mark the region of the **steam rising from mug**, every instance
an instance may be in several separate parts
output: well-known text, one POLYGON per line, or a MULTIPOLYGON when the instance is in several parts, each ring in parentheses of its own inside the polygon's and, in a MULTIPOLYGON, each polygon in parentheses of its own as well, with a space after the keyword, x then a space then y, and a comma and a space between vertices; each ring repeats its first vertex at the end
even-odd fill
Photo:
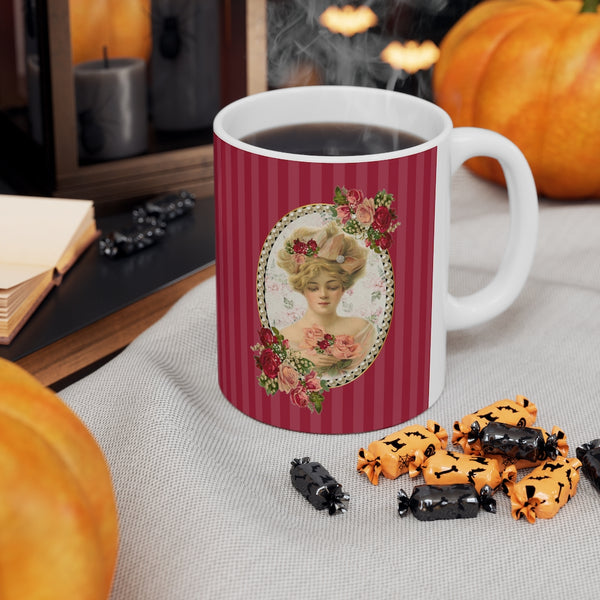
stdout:
MULTIPOLYGON (((285 2, 267 2, 268 30, 268 62, 269 84, 275 88, 297 85, 324 84, 375 87, 385 87, 392 77, 401 83, 409 75, 402 71, 395 71, 380 58, 381 51, 393 40, 422 39, 430 38, 432 22, 448 5, 448 0, 373 0, 364 2, 363 6, 373 11, 378 18, 379 23, 366 31, 349 36, 331 32, 318 21, 326 9, 343 3, 326 0, 290 0, 285 2)), ((431 94, 426 76, 417 75, 418 95, 426 97, 431 94)))

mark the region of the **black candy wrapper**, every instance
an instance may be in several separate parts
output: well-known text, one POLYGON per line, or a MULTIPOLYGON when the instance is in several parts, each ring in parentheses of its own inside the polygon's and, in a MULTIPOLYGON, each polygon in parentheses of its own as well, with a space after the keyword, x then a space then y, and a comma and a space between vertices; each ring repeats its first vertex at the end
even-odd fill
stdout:
POLYGON ((319 462, 311 462, 307 456, 301 459, 295 459, 291 462, 292 466, 290 473, 293 486, 318 510, 328 509, 330 516, 339 512, 344 513, 347 509, 346 504, 349 499, 349 495, 343 492, 342 487, 319 462))
POLYGON ((191 212, 195 205, 195 196, 183 189, 179 192, 162 195, 148 201, 142 206, 135 207, 132 212, 132 226, 110 232, 99 239, 99 249, 100 255, 110 258, 119 258, 131 255, 159 242, 165 235, 168 224, 173 220, 191 212))
POLYGON ((576 455, 582 464, 582 471, 598 491, 600 491, 600 438, 576 448, 576 455))
POLYGON ((542 430, 534 428, 514 426, 499 422, 491 422, 481 429, 478 422, 474 422, 471 426, 471 431, 467 440, 471 444, 480 439, 482 454, 487 455, 503 455, 516 460, 522 459, 534 462, 549 459, 555 459, 558 453, 556 435, 548 435, 546 440, 542 430))
POLYGON ((496 503, 492 496, 492 489, 487 485, 483 486, 479 495, 472 484, 451 484, 447 485, 416 485, 410 498, 402 488, 398 493, 398 512, 401 517, 407 516, 409 509, 417 519, 423 521, 430 521, 446 519, 473 518, 477 516, 480 507, 489 512, 496 513, 496 503))

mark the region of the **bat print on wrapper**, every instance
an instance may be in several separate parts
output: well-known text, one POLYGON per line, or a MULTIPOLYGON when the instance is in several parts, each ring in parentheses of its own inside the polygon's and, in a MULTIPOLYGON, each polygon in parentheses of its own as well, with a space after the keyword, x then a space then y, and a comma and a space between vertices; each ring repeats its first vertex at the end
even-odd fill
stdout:
POLYGON ((406 516, 409 511, 420 521, 429 521, 449 519, 475 518, 481 508, 490 513, 496 513, 496 503, 492 495, 492 489, 488 486, 483 486, 479 494, 472 484, 466 483, 458 483, 445 485, 420 485, 415 487, 410 497, 402 489, 397 493, 398 507, 398 514, 402 517, 406 516))
POLYGON ((330 515, 346 512, 347 503, 349 499, 349 495, 342 491, 342 487, 319 462, 311 462, 307 456, 301 459, 293 459, 290 473, 292 484, 317 510, 327 509, 330 515))
POLYGON ((456 421, 453 426, 452 443, 461 447, 466 454, 476 453, 480 454, 480 443, 477 439, 473 444, 469 444, 469 436, 472 431, 472 426, 476 421, 481 429, 491 422, 500 422, 515 426, 531 426, 535 421, 537 414, 537 407, 525 397, 517 394, 516 400, 504 399, 496 402, 464 417, 460 421, 456 421))
POLYGON ((429 420, 425 427, 419 424, 411 425, 370 443, 367 449, 361 448, 358 454, 357 471, 366 475, 372 484, 378 485, 380 474, 389 479, 396 479, 399 475, 409 472, 410 465, 418 451, 425 456, 430 456, 446 447, 448 438, 446 430, 434 421, 429 420))
POLYGON ((502 461, 497 459, 448 451, 439 450, 429 457, 424 456, 420 451, 416 451, 414 459, 410 465, 409 473, 412 478, 422 474, 427 484, 442 484, 471 483, 479 493, 485 484, 495 491, 505 480, 514 480, 517 476, 517 471, 513 464, 503 469, 502 461))
POLYGON ((505 465, 513 464, 518 469, 536 466, 548 459, 554 459, 559 455, 567 457, 569 449, 566 436, 563 430, 555 425, 550 434, 541 428, 535 427, 513 426, 499 422, 491 422, 481 429, 479 422, 475 421, 471 426, 471 433, 468 437, 468 441, 472 449, 483 456, 497 457, 505 465))
POLYGON ((504 484, 505 490, 511 501, 511 515, 517 520, 524 516, 531 523, 535 523, 537 518, 549 519, 556 515, 560 509, 576 494, 579 477, 579 471, 582 463, 576 458, 566 458, 559 456, 555 460, 545 462, 538 466, 529 474, 517 482, 509 481, 504 484))

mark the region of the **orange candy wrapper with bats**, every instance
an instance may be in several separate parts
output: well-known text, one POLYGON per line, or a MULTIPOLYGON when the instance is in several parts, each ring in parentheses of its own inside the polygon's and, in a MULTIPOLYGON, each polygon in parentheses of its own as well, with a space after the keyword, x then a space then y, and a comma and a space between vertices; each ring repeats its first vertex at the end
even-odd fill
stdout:
POLYGON ((418 450, 425 456, 431 456, 437 451, 445 448, 448 440, 448 433, 436 421, 428 420, 426 427, 417 424, 408 426, 381 439, 370 443, 367 450, 363 448, 359 449, 357 468, 358 472, 365 473, 372 484, 378 485, 380 474, 389 479, 395 479, 400 475, 408 472, 410 463, 418 450))
POLYGON ((473 453, 480 454, 481 448, 479 441, 469 443, 473 423, 477 422, 481 430, 490 422, 500 422, 515 426, 530 426, 534 423, 537 416, 537 407, 525 397, 517 394, 516 400, 504 399, 496 402, 464 417, 461 421, 455 421, 453 428, 452 444, 461 446, 464 453, 469 454, 473 453))
POLYGON ((524 477, 518 482, 508 481, 504 484, 512 506, 511 513, 514 519, 518 520, 523 516, 531 523, 535 522, 537 518, 548 519, 554 517, 562 506, 566 504, 575 494, 579 480, 579 470, 582 464, 577 458, 570 458, 558 457, 554 460, 547 461, 537 467, 528 475, 524 477))
POLYGON ((409 466, 409 473, 411 477, 415 477, 420 473, 422 473, 426 483, 432 485, 464 484, 471 483, 479 494, 485 485, 494 490, 504 482, 517 479, 517 471, 514 465, 508 465, 505 469, 502 462, 496 457, 486 457, 466 454, 449 451, 439 451, 427 458, 422 452, 417 451, 414 459, 409 466))

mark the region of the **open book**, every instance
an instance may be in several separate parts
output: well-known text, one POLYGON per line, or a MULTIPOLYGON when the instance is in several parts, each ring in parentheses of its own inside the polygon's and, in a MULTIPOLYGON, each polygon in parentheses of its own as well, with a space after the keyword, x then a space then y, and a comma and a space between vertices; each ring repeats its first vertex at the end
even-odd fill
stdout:
POLYGON ((53 287, 60 284, 63 275, 98 235, 92 201, 33 197, 0 194, 0 344, 8 344, 53 287))

